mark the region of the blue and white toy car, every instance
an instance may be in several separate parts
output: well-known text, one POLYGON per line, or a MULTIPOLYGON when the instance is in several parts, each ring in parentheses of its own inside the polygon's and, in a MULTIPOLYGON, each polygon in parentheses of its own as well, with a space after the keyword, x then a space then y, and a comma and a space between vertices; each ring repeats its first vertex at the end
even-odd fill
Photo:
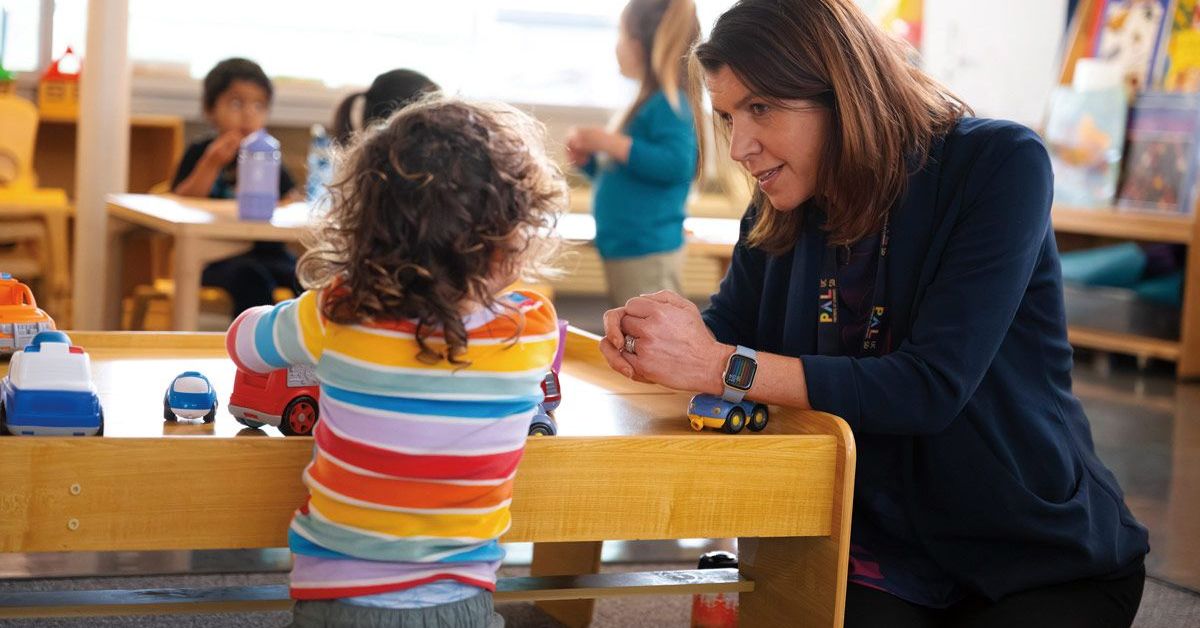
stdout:
POLYGON ((13 354, 8 374, 0 383, 0 430, 13 434, 43 436, 54 435, 77 436, 99 435, 103 433, 103 412, 91 378, 89 357, 81 347, 72 346, 69 337, 61 331, 44 331, 37 334, 26 348, 13 354))
POLYGON ((202 374, 196 371, 186 371, 175 377, 164 395, 164 420, 175 421, 179 418, 194 419, 203 418, 206 424, 214 421, 218 405, 217 396, 208 379, 202 374))
POLYGON ((720 397, 704 394, 699 394, 693 397, 689 405, 688 414, 691 427, 698 432, 706 426, 732 434, 739 433, 745 426, 755 433, 765 428, 769 419, 768 406, 745 400, 736 404, 726 401, 720 397))

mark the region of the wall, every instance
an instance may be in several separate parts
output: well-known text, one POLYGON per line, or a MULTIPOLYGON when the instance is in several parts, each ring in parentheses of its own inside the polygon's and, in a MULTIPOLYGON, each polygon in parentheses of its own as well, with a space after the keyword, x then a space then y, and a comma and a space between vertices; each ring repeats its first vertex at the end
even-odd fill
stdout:
POLYGON ((922 49, 923 65, 928 72, 943 82, 975 108, 979 116, 1011 119, 1035 128, 1041 126, 1047 100, 1058 73, 1060 44, 1066 28, 1067 0, 1009 0, 1005 2, 982 2, 975 0, 925 0, 922 49))

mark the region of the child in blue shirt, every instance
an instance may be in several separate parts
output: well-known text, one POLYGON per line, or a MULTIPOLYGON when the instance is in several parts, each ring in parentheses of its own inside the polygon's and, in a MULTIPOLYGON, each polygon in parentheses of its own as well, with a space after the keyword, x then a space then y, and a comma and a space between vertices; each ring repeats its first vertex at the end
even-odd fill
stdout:
POLYGON ((685 55, 699 37, 699 23, 692 0, 632 0, 622 12, 616 53, 622 75, 641 82, 640 92, 613 132, 599 127, 572 128, 567 137, 568 158, 593 181, 596 244, 604 264, 610 301, 617 306, 638 295, 665 289, 679 292, 683 256, 685 205, 698 160, 697 137, 681 83, 686 74, 685 55))
MULTIPOLYGON (((236 161, 241 140, 265 126, 273 95, 273 85, 258 63, 240 58, 230 58, 220 62, 204 77, 202 98, 204 114, 218 135, 191 144, 185 152, 172 182, 172 192, 182 196, 217 198, 234 198, 236 191, 236 161)), ((273 292, 276 287, 285 287, 299 292, 295 277, 296 258, 280 242, 255 242, 251 251, 209 264, 202 273, 202 285, 223 288, 232 296, 234 316, 251 307, 273 303, 273 292)), ((289 195, 296 186, 286 168, 281 166, 279 191, 281 198, 289 195)))

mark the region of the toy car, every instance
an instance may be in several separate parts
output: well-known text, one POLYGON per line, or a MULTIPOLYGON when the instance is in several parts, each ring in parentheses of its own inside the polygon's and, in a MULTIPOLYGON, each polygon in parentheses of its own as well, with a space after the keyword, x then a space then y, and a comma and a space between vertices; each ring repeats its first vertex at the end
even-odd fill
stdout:
POLYGON ((276 426, 286 435, 310 435, 319 419, 319 386, 312 366, 298 365, 283 369, 277 369, 264 375, 239 369, 235 377, 234 386, 229 403, 229 412, 242 424, 255 429, 268 424, 276 426))
POLYGON ((90 376, 90 359, 81 347, 72 346, 66 333, 56 331, 44 331, 37 334, 29 345, 13 355, 8 375, 0 381, 0 430, 17 435, 55 435, 78 436, 99 435, 103 433, 103 411, 90 376))
POLYGON ((698 394, 693 397, 689 405, 688 414, 691 427, 698 432, 706 426, 732 434, 740 432, 746 426, 755 433, 761 431, 766 427, 769 417, 767 405, 746 401, 732 403, 714 395, 698 394))
POLYGON ((206 424, 214 421, 218 404, 216 394, 207 378, 199 372, 187 371, 175 377, 165 392, 163 403, 165 421, 175 421, 179 418, 194 419, 203 418, 206 424))
POLYGON ((0 273, 0 354, 7 354, 24 349, 39 332, 55 329, 54 321, 47 313, 39 308, 30 289, 7 273, 0 273))
POLYGON ((557 408, 561 401, 561 395, 557 373, 553 370, 548 372, 542 381, 541 386, 544 397, 542 402, 537 405, 537 410, 531 419, 528 436, 552 436, 557 434, 557 425, 552 413, 557 408))

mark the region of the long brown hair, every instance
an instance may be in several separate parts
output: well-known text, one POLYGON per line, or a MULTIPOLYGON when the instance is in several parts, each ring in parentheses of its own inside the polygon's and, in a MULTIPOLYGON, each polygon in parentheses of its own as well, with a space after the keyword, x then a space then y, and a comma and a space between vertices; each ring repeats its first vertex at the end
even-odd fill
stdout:
MULTIPOLYGON (((815 199, 827 212, 826 229, 831 244, 849 244, 881 229, 891 206, 904 194, 909 174, 922 166, 935 139, 951 130, 960 118, 974 112, 946 88, 907 61, 907 45, 883 32, 850 0, 740 0, 717 20, 709 40, 694 47, 689 68, 689 97, 698 125, 703 118, 699 105, 704 75, 727 67, 753 93, 776 104, 791 100, 810 101, 830 107, 831 130, 820 161, 815 199)), ((759 209, 759 219, 748 237, 749 243, 776 255, 794 246, 804 212, 774 210, 758 188, 752 201, 759 209)))
POLYGON ((314 233, 314 241, 298 264, 298 275, 306 288, 324 290, 321 308, 326 318, 338 324, 416 320, 420 360, 430 364, 445 360, 463 366, 468 337, 462 318, 466 304, 498 309, 496 279, 528 275, 546 266, 554 251, 553 226, 567 199, 564 177, 545 152, 542 126, 524 113, 506 105, 446 97, 435 93, 394 113, 384 125, 366 130, 348 150, 337 181, 330 188, 331 207, 314 233), (444 351, 426 341, 439 332, 445 339, 444 351))
POLYGON ((631 0, 622 12, 621 23, 626 32, 639 43, 642 51, 642 78, 637 97, 623 115, 618 127, 623 130, 643 104, 661 89, 672 107, 679 108, 679 94, 686 80, 688 52, 699 39, 700 27, 693 0, 631 0))

